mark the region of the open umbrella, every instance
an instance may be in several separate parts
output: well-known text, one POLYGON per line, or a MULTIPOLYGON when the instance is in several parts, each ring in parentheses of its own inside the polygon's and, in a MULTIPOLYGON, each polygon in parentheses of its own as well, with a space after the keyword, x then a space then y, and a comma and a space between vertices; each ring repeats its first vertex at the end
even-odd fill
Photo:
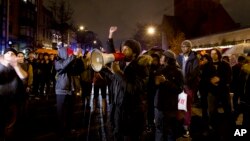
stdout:
POLYGON ((154 47, 152 48, 151 48, 144 53, 150 55, 154 53, 160 54, 164 52, 164 50, 160 47, 154 47))
POLYGON ((240 45, 235 45, 235 46, 227 50, 223 53, 223 56, 229 56, 235 54, 233 55, 238 55, 250 53, 250 45, 244 44, 238 44, 240 45))

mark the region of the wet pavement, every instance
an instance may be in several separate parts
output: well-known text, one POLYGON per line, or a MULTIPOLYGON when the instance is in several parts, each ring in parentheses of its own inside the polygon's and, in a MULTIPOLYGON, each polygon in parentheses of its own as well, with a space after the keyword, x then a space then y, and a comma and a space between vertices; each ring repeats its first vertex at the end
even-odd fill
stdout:
MULTIPOLYGON (((101 97, 99 97, 99 103, 97 106, 97 111, 94 112, 92 107, 93 105, 91 102, 91 107, 87 107, 85 111, 82 110, 82 105, 80 96, 77 97, 77 101, 75 106, 74 117, 74 130, 71 134, 63 135, 57 134, 56 125, 57 121, 56 110, 56 106, 55 95, 47 97, 43 96, 38 99, 34 97, 30 97, 29 102, 29 108, 27 117, 18 127, 15 133, 13 140, 18 141, 20 140, 25 141, 113 141, 112 136, 110 125, 108 119, 108 115, 104 116, 101 109, 101 97)), ((197 141, 213 141, 220 140, 224 141, 229 140, 234 140, 231 132, 226 129, 230 128, 228 126, 227 117, 224 117, 222 113, 217 117, 221 119, 218 125, 219 129, 218 134, 213 133, 207 131, 207 127, 205 123, 201 117, 201 108, 192 107, 192 120, 190 130, 191 137, 187 138, 179 137, 177 141, 190 141, 188 140, 197 141)), ((146 130, 144 133, 143 140, 146 141, 154 141, 154 133, 146 130)), ((236 128, 241 128, 240 125, 242 121, 242 116, 239 116, 236 128)), ((241 137, 240 140, 244 140, 241 137)))

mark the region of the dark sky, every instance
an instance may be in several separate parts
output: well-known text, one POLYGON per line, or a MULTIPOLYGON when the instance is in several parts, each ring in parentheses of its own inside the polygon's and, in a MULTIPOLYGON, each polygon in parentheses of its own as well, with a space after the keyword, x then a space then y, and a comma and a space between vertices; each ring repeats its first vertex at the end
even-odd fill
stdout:
POLYGON ((163 13, 164 14, 168 14, 173 15, 173 0, 70 0, 72 7, 74 7, 74 20, 77 24, 81 24, 85 26, 90 30, 96 32, 101 40, 104 44, 108 36, 109 27, 113 25, 118 26, 118 31, 113 35, 117 46, 123 40, 131 37, 135 32, 136 27, 136 23, 157 23, 157 24, 161 23, 163 13))
POLYGON ((226 10, 232 17, 235 21, 236 22, 240 23, 244 26, 250 26, 250 15, 249 17, 250 9, 250 0, 221 0, 221 2, 226 10))
MULTIPOLYGON (((74 9, 74 14, 73 18, 75 23, 78 25, 82 25, 86 26, 88 30, 91 30, 98 34, 98 36, 104 44, 106 40, 108 35, 109 26, 114 25, 118 26, 118 31, 115 33, 114 38, 117 46, 123 40, 131 37, 135 32, 136 27, 136 23, 152 23, 160 24, 162 19, 162 14, 173 15, 173 0, 70 0, 71 5, 74 9)), ((226 10, 232 17, 235 21, 244 25, 250 25, 250 18, 249 14, 250 12, 250 0, 220 0, 226 10)))

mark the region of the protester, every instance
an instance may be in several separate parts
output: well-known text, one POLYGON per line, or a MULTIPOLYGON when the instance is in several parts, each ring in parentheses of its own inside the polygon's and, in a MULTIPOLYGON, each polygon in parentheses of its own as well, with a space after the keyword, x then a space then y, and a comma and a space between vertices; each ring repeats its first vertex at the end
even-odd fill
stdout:
POLYGON ((52 76, 51 73, 52 65, 53 65, 51 61, 49 59, 49 55, 48 53, 44 53, 43 56, 43 61, 39 64, 41 65, 40 67, 41 71, 40 76, 41 79, 39 80, 41 81, 40 86, 40 94, 45 95, 43 96, 48 96, 48 95, 50 91, 50 88, 51 84, 50 86, 51 82, 50 84, 51 76, 52 76))
POLYGON ((99 103, 101 102, 98 102, 99 90, 101 90, 102 102, 102 112, 103 116, 106 115, 107 109, 106 93, 107 85, 106 81, 104 79, 100 73, 96 72, 94 74, 94 78, 93 82, 94 86, 94 92, 93 105, 94 109, 93 107, 94 111, 98 112, 97 111, 97 103, 99 103))
POLYGON ((177 58, 178 63, 180 66, 182 70, 184 78, 184 90, 188 95, 187 108, 187 112, 185 113, 184 120, 184 128, 185 132, 183 136, 185 137, 189 137, 190 135, 189 130, 191 122, 191 107, 193 103, 194 100, 198 101, 197 97, 197 93, 198 89, 200 72, 199 65, 199 61, 196 52, 192 51, 192 43, 190 40, 186 40, 181 43, 182 54, 180 54, 177 58))
MULTIPOLYGON (((230 100, 230 91, 229 87, 231 82, 231 76, 232 76, 230 64, 224 61, 222 61, 222 57, 221 52, 217 49, 212 49, 210 54, 212 59, 212 65, 208 70, 209 74, 208 75, 209 79, 208 92, 208 103, 209 123, 209 129, 218 133, 219 135, 218 128, 218 122, 219 124, 218 117, 218 108, 221 107, 223 108, 226 119, 224 122, 227 122, 227 126, 228 126, 227 130, 229 130, 233 131, 234 129, 234 123, 231 108, 229 98, 230 100)), ((220 135, 221 137, 226 138, 228 135, 220 135)))
POLYGON ((64 135, 72 132, 73 131, 73 115, 75 99, 75 95, 74 92, 75 86, 72 82, 72 73, 74 69, 73 64, 76 59, 76 53, 75 51, 73 55, 73 51, 69 48, 61 47, 58 51, 58 60, 55 61, 55 68, 57 72, 56 81, 56 91, 55 89, 56 95, 57 109, 59 124, 59 131, 60 135, 64 135))
POLYGON ((153 53, 152 55, 151 53, 152 60, 153 58, 152 63, 150 68, 149 79, 148 77, 147 98, 147 102, 148 106, 147 117, 148 131, 150 131, 154 130, 155 126, 154 119, 154 100, 157 89, 157 87, 155 83, 155 77, 157 73, 157 71, 161 65, 160 64, 160 59, 161 55, 157 53, 153 53))
POLYGON ((143 106, 145 101, 144 97, 145 97, 146 78, 149 74, 149 66, 153 59, 149 56, 142 56, 138 57, 140 53, 141 49, 140 43, 132 39, 128 40, 124 41, 121 47, 121 51, 125 56, 124 60, 126 65, 124 69, 125 70, 121 70, 119 63, 115 62, 112 64, 112 68, 113 72, 109 69, 105 68, 100 72, 105 79, 112 80, 110 86, 110 91, 111 95, 114 95, 111 106, 112 107, 110 116, 111 122, 114 131, 115 140, 120 141, 124 140, 126 141, 139 140, 141 136, 144 129, 145 120, 144 117, 145 107, 143 106))
POLYGON ((199 90, 201 98, 202 117, 204 120, 204 121, 208 122, 208 104, 207 99, 208 95, 209 87, 208 88, 210 81, 209 75, 210 71, 209 73, 209 68, 211 68, 212 63, 212 59, 210 55, 208 54, 204 54, 206 55, 201 56, 201 59, 202 63, 200 63, 200 67, 201 73, 200 77, 199 90))
POLYGON ((38 80, 39 82, 38 73, 38 67, 36 59, 35 54, 34 52, 29 52, 28 55, 28 57, 26 61, 28 62, 28 64, 32 66, 33 72, 32 70, 33 76, 32 86, 31 88, 32 92, 31 90, 32 95, 36 95, 37 97, 38 87, 38 80))
POLYGON ((247 63, 247 61, 245 57, 246 56, 239 56, 238 59, 237 63, 233 66, 232 67, 232 80, 230 86, 230 92, 234 93, 233 94, 233 105, 232 105, 234 116, 234 120, 236 121, 240 113, 239 100, 240 95, 239 88, 241 88, 240 76, 242 72, 243 73, 241 70, 242 70, 242 66, 247 63))
POLYGON ((83 63, 82 65, 84 68, 83 72, 81 72, 80 77, 80 81, 82 93, 82 100, 83 106, 82 108, 84 113, 89 112, 90 108, 90 101, 92 89, 92 85, 93 81, 94 71, 92 70, 91 65, 90 56, 91 52, 87 51, 85 51, 84 56, 81 57, 83 63))
POLYGON ((28 110, 29 94, 31 93, 31 89, 33 80, 33 70, 32 65, 28 64, 30 63, 25 62, 24 55, 24 53, 22 52, 18 52, 17 56, 18 60, 17 60, 19 65, 21 66, 24 71, 28 74, 27 78, 25 79, 24 86, 25 90, 23 94, 19 94, 22 95, 20 98, 19 110, 21 121, 24 121, 26 117, 27 119, 28 110))
POLYGON ((163 53, 162 57, 164 58, 164 63, 160 68, 157 73, 155 77, 155 83, 157 86, 157 93, 156 93, 154 105, 155 109, 155 120, 156 128, 155 137, 155 141, 175 141, 177 138, 176 128, 177 126, 177 117, 178 107, 177 109, 178 103, 178 94, 180 94, 183 90, 183 86, 184 82, 182 73, 179 67, 176 62, 175 54, 172 51, 168 50, 163 53))
POLYGON ((10 137, 17 119, 17 108, 19 101, 19 94, 25 93, 24 92, 24 81, 27 77, 27 74, 21 67, 18 63, 17 52, 15 49, 11 48, 6 48, 3 56, 0 56, 0 109, 0 114, 1 112, 0 121, 0 139, 2 140, 6 140, 10 137))
POLYGON ((248 58, 247 60, 248 62, 242 66, 242 70, 240 74, 238 91, 240 95, 239 95, 240 100, 240 104, 242 108, 243 117, 242 128, 247 130, 248 132, 250 129, 250 76, 250 68, 249 57, 246 58, 248 58))

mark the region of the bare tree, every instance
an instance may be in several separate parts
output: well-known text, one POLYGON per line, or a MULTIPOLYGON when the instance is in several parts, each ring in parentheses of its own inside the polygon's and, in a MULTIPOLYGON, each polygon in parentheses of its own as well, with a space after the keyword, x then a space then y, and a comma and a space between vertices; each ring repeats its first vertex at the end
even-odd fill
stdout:
POLYGON ((49 8, 52 12, 54 17, 54 21, 52 27, 54 29, 60 32, 63 45, 66 41, 67 41, 69 29, 73 29, 72 14, 73 16, 74 11, 71 6, 69 0, 50 0, 49 8))
POLYGON ((171 50, 177 54, 179 54, 181 51, 181 42, 185 40, 185 35, 184 33, 179 31, 180 32, 176 32, 173 37, 168 39, 169 41, 169 45, 171 50))

